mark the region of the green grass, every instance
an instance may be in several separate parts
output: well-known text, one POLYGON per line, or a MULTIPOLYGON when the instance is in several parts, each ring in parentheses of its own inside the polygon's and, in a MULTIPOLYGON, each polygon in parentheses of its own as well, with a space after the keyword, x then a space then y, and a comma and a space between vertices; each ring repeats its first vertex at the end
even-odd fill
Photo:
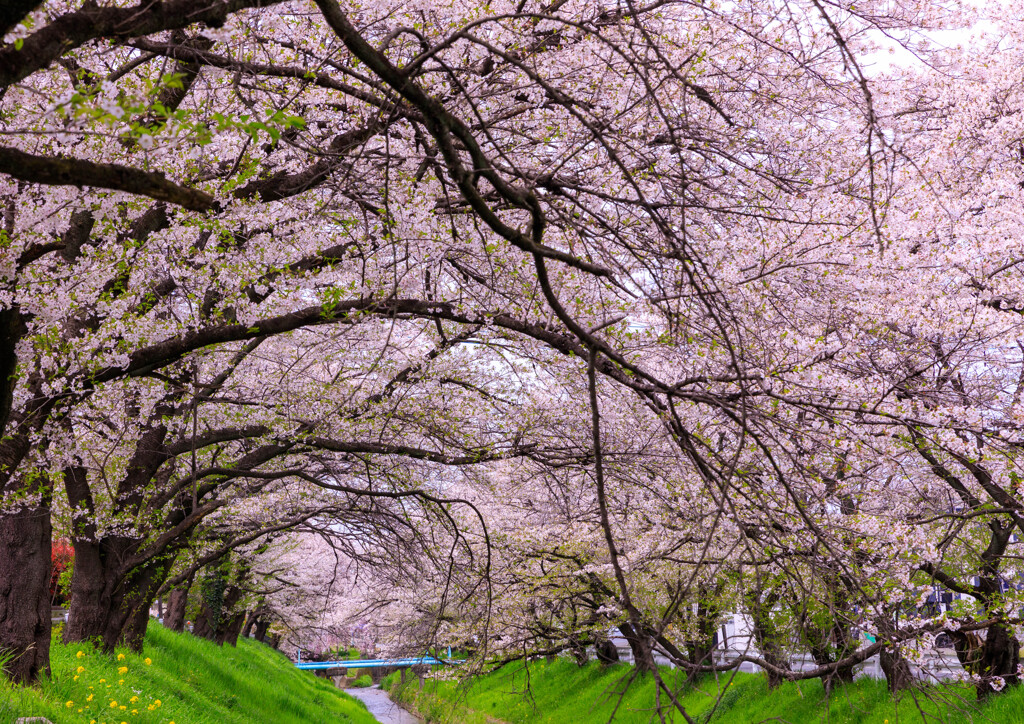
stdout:
POLYGON ((123 651, 124 660, 97 652, 90 646, 53 644, 51 651, 52 676, 33 688, 17 687, 0 682, 0 724, 6 724, 24 716, 43 716, 58 724, 156 724, 321 724, 371 724, 375 722, 362 703, 344 694, 328 681, 297 669, 283 654, 251 640, 240 640, 237 648, 222 647, 187 634, 173 633, 151 622, 142 654, 123 651))
MULTIPOLYGON (((512 665, 465 683, 427 680, 422 690, 413 676, 401 687, 396 673, 384 681, 394 697, 417 711, 429 721, 450 724, 605 724, 647 724, 660 721, 654 710, 656 703, 654 679, 649 676, 626 686, 634 670, 626 665, 603 667, 595 662, 581 668, 561 658, 552 663, 538 661, 512 665)), ((663 670, 689 715, 700 724, 748 724, 765 721, 776 722, 846 724, 908 724, 912 722, 979 722, 1009 724, 1024 723, 1024 686, 995 697, 980 707, 975 704, 973 689, 962 685, 934 686, 905 694, 898 702, 890 698, 883 681, 862 679, 826 698, 819 680, 787 684, 769 692, 764 676, 747 674, 704 679, 698 687, 683 685, 683 679, 675 671, 663 670)), ((684 722, 682 716, 666 713, 665 721, 684 722)), ((669 704, 663 693, 660 704, 669 704)))

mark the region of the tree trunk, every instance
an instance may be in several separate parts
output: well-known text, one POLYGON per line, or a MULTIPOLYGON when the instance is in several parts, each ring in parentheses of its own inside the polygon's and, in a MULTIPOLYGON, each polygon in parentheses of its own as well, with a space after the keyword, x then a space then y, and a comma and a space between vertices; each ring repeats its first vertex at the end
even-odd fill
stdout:
POLYGON ((193 627, 192 631, 193 635, 213 641, 216 639, 216 627, 219 621, 219 606, 216 610, 205 600, 200 603, 200 610, 193 623, 193 627))
POLYGON ((230 616, 224 626, 222 631, 218 632, 218 641, 221 645, 226 644, 233 647, 237 646, 239 636, 246 614, 244 610, 230 616))
POLYGON ((244 626, 240 635, 244 638, 249 638, 255 625, 259 619, 259 615, 257 611, 253 611, 248 615, 244 626))
MULTIPOLYGON (((886 677, 888 689, 891 694, 896 694, 912 687, 915 682, 909 663, 903 655, 898 645, 887 645, 879 654, 881 667, 886 677)), ((883 641, 891 637, 897 631, 893 621, 885 614, 876 617, 875 621, 879 636, 883 641)))
MULTIPOLYGON (((830 631, 826 631, 804 621, 803 625, 805 640, 809 641, 808 650, 817 665, 822 666, 834 663, 843 659, 851 652, 848 648, 849 638, 844 634, 842 626, 839 622, 834 622, 830 631)), ((830 694, 837 684, 849 684, 853 682, 854 676, 853 666, 844 666, 836 669, 832 672, 821 677, 826 694, 830 694)))
POLYGON ((1006 625, 996 624, 989 627, 987 633, 978 663, 978 673, 981 678, 976 685, 977 697, 982 700, 1003 688, 996 681, 996 677, 1001 678, 1004 686, 1013 686, 1020 682, 1017 668, 1020 661, 1020 643, 1006 625))
POLYGON ((597 642, 595 646, 595 653, 599 662, 605 665, 613 664, 619 662, 618 650, 612 641, 608 639, 604 639, 597 642))
POLYGON ((264 616, 261 616, 255 628, 255 633, 254 638, 261 643, 266 643, 266 638, 270 624, 270 620, 264 616))
MULTIPOLYGON (((696 635, 685 642, 690 661, 697 666, 707 666, 713 664, 714 636, 718 626, 719 611, 717 606, 713 604, 709 605, 702 596, 698 601, 694 620, 696 635)), ((708 593, 703 589, 701 593, 708 593)))
POLYGON ((964 670, 975 675, 979 672, 979 665, 984 644, 984 639, 975 632, 964 632, 957 629, 947 631, 953 643, 955 652, 964 670))
POLYGON ((589 655, 587 651, 587 647, 586 640, 573 635, 569 639, 567 645, 569 651, 578 667, 582 667, 586 665, 589 660, 589 655))
POLYGON ((791 671, 790 661, 784 645, 785 638, 772 617, 772 609, 778 601, 779 594, 772 592, 763 601, 759 590, 748 592, 744 597, 754 639, 758 650, 765 661, 777 669, 765 669, 769 689, 773 689, 785 682, 785 675, 778 670, 791 671))
POLYGON ((120 567, 120 562, 132 555, 138 547, 138 541, 125 537, 107 537, 98 542, 82 539, 74 539, 76 563, 72 578, 71 608, 63 639, 65 643, 90 641, 100 643, 105 651, 113 651, 116 646, 124 645, 136 651, 141 650, 149 619, 149 610, 170 565, 168 561, 153 561, 126 574, 120 567))
POLYGON ((244 620, 245 613, 244 609, 238 612, 233 611, 245 593, 237 586, 233 584, 227 589, 223 599, 221 612, 215 634, 215 641, 220 645, 226 644, 230 638, 232 646, 237 645, 238 634, 244 620))
POLYGON ((42 672, 49 672, 49 655, 51 631, 49 586, 51 571, 51 529, 49 495, 45 494, 42 502, 12 513, 0 514, 0 654, 11 654, 14 658, 5 665, 4 670, 11 679, 18 683, 33 683, 42 672))
POLYGON ((73 544, 75 552, 75 563, 71 583, 71 594, 68 619, 63 631, 63 643, 102 641, 106 631, 111 607, 110 596, 107 585, 106 552, 100 542, 73 538, 73 544))
POLYGON ((653 643, 651 637, 640 631, 636 631, 630 623, 623 623, 618 626, 630 646, 634 660, 634 665, 639 673, 653 672, 656 668, 653 655, 653 643))
POLYGON ((226 575, 221 567, 209 568, 200 585, 200 609, 193 626, 192 634, 215 642, 223 611, 223 607, 226 584, 226 575))
POLYGON ((191 580, 185 582, 181 588, 174 589, 169 595, 166 613, 164 619, 164 626, 172 631, 183 632, 186 617, 189 589, 191 584, 191 580))

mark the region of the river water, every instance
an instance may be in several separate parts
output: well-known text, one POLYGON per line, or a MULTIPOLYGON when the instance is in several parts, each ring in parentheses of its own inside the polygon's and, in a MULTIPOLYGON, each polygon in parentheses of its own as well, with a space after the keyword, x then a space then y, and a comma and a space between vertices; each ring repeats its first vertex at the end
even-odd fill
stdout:
POLYGON ((375 685, 371 688, 353 688, 345 689, 346 693, 364 702, 369 710, 381 724, 421 724, 418 719, 395 703, 390 700, 385 692, 375 685))

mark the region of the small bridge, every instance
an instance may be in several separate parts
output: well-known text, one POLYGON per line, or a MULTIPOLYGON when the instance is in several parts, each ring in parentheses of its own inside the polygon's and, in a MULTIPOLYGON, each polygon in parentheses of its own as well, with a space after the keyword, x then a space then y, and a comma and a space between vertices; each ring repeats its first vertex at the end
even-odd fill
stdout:
POLYGON ((300 659, 296 664, 297 668, 305 670, 345 669, 383 668, 387 667, 404 668, 421 665, 433 666, 438 665, 461 665, 465 660, 456 660, 450 659, 442 660, 432 656, 424 656, 412 658, 378 659, 346 660, 322 662, 304 662, 300 659))

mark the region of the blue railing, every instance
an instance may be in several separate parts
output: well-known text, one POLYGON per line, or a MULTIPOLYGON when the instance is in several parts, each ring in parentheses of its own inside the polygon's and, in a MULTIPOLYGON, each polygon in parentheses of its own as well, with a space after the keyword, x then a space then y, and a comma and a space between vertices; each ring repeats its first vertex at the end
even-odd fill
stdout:
POLYGON ((297 668, 305 670, 317 670, 341 668, 350 669, 377 668, 391 667, 402 668, 420 665, 434 666, 439 665, 460 665, 465 661, 450 659, 442 660, 432 656, 423 656, 412 658, 378 659, 348 660, 321 662, 306 662, 300 661, 296 663, 297 668))

